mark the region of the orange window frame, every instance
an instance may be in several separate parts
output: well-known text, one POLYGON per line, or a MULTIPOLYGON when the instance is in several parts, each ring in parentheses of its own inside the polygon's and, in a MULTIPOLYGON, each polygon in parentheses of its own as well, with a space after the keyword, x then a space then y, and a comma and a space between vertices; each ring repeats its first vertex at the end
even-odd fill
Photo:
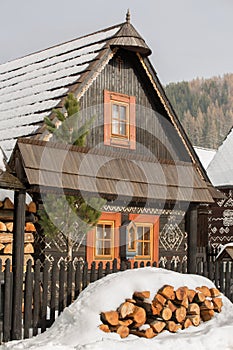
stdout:
POLYGON ((136 223, 136 227, 138 228, 141 227, 143 231, 143 236, 140 238, 136 237, 135 245, 137 245, 137 243, 141 243, 143 252, 144 250, 145 244, 148 244, 149 242, 149 254, 147 255, 144 254, 140 255, 139 254, 135 255, 135 260, 152 260, 153 256, 153 248, 154 244, 153 237, 153 224, 149 223, 136 223), (145 232, 145 228, 149 228, 149 239, 145 239, 144 236, 145 232))
POLYGON ((94 228, 90 231, 88 232, 86 242, 86 259, 88 263, 88 267, 90 268, 93 261, 97 261, 95 262, 101 261, 104 263, 116 258, 119 264, 120 260, 120 242, 119 231, 121 224, 121 214, 119 213, 111 213, 103 212, 100 217, 98 222, 113 222, 114 224, 114 230, 113 239, 112 244, 113 242, 112 258, 98 257, 95 256, 95 236, 96 228, 94 228))
POLYGON ((149 260, 147 256, 139 256, 137 255, 133 258, 137 261, 149 261, 154 262, 155 260, 158 264, 159 254, 159 216, 153 215, 130 214, 129 214, 129 220, 134 222, 136 226, 145 224, 146 225, 151 225, 151 248, 150 246, 151 253, 151 257, 149 260))
POLYGON ((112 260, 114 255, 114 221, 104 220, 99 220, 95 228, 94 247, 94 257, 97 261, 97 259, 105 260, 107 259, 112 260), (97 238, 97 237, 98 226, 102 225, 104 230, 106 226, 110 226, 111 228, 110 238, 106 238, 102 237, 103 238, 97 238), (103 250, 106 248, 105 243, 109 242, 110 244, 110 254, 97 254, 97 242, 101 242, 102 243, 101 248, 103 250))
POLYGON ((131 96, 110 91, 104 89, 104 144, 111 146, 122 147, 132 149, 136 149, 136 110, 135 105, 136 101, 135 96, 131 96), (121 134, 113 133, 113 129, 112 126, 114 117, 112 113, 113 105, 122 106, 126 106, 126 118, 125 122, 126 132, 125 134, 121 134))

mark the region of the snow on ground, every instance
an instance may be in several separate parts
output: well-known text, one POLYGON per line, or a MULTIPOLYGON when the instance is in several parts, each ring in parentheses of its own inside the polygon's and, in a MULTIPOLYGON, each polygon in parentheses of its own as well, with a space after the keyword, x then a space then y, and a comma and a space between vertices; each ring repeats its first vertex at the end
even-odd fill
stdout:
POLYGON ((213 283, 205 277, 194 275, 182 274, 159 268, 146 267, 138 269, 124 271, 109 275, 89 285, 80 295, 77 300, 60 315, 50 329, 44 333, 28 340, 10 342, 4 345, 0 346, 0 350, 20 350, 24 349, 33 350, 110 350, 172 350, 176 349, 183 350, 189 349, 190 350, 209 350, 233 350, 233 305, 229 299, 222 295, 223 305, 222 311, 214 316, 210 321, 203 322, 197 327, 192 326, 185 330, 180 330, 175 334, 165 331, 152 339, 139 338, 133 335, 129 335, 126 339, 121 339, 117 333, 105 333, 98 329, 98 325, 101 324, 99 315, 101 311, 115 310, 126 298, 130 298, 134 291, 150 290, 152 296, 165 284, 172 284, 176 289, 181 286, 186 286, 192 289, 205 285, 209 287, 214 287, 213 283))

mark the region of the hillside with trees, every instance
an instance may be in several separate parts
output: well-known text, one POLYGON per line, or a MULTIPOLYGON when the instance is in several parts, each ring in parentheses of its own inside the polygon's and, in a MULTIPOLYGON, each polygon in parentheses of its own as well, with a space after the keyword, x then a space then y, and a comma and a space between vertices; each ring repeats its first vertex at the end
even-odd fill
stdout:
POLYGON ((222 77, 214 77, 210 79, 197 79, 187 82, 186 81, 168 84, 165 88, 166 93, 169 99, 193 145, 208 148, 218 148, 226 136, 233 125, 233 74, 227 74, 222 77))

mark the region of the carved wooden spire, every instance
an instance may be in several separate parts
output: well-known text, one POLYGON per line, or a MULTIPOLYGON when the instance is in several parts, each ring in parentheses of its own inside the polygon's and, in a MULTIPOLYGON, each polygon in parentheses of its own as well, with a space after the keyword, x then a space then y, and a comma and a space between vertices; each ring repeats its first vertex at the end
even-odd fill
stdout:
POLYGON ((129 23, 130 23, 130 12, 128 8, 126 15, 126 22, 129 23))

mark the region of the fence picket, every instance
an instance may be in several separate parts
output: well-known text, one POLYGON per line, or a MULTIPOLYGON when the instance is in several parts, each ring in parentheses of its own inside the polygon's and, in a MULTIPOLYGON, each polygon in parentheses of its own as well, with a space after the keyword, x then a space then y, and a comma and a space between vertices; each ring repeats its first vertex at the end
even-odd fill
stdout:
POLYGON ((39 317, 40 313, 41 297, 41 290, 40 271, 40 262, 41 261, 37 260, 34 266, 34 281, 33 300, 33 336, 37 335, 38 333, 38 329, 40 325, 39 322, 40 321, 39 317))
POLYGON ((69 306, 72 302, 72 289, 73 273, 73 262, 71 261, 68 262, 67 271, 67 293, 66 302, 66 306, 69 306))
POLYGON ((103 263, 101 262, 99 262, 98 267, 97 275, 97 279, 101 279, 103 276, 103 263))
POLYGON ((86 261, 83 266, 83 270, 82 281, 82 289, 85 289, 87 287, 88 283, 88 264, 86 261))
POLYGON ((50 325, 55 321, 56 301, 57 289, 56 287, 58 274, 58 266, 56 261, 54 261, 51 272, 51 290, 50 307, 50 317, 49 321, 50 325))
POLYGON ((79 295, 81 291, 81 262, 79 261, 78 260, 76 264, 75 277, 75 285, 74 298, 76 299, 79 295))
POLYGON ((24 338, 29 338, 29 333, 32 323, 32 311, 33 291, 33 285, 32 266, 32 261, 30 258, 27 263, 25 281, 24 303, 24 338))
MULTIPOLYGON (((88 284, 109 274, 133 268, 141 268, 145 266, 145 263, 136 261, 132 262, 128 260, 120 264, 116 259, 111 263, 108 261, 103 269, 103 262, 98 262, 98 269, 96 266, 96 262, 92 262, 90 270, 88 270, 88 263, 81 261, 70 262, 67 264, 62 260, 59 266, 55 260, 52 266, 46 263, 43 270, 40 272, 40 261, 36 261, 32 269, 32 261, 28 262, 24 281, 25 285, 24 294, 24 315, 23 320, 24 334, 24 339, 37 334, 40 327, 42 333, 55 321, 56 309, 60 315, 64 308, 72 303, 73 298, 77 298, 80 293, 88 284), (48 305, 50 308, 50 316, 48 320, 48 305), (31 326, 34 331, 30 334, 31 326)), ((199 259, 197 262, 196 271, 198 274, 206 276, 213 281, 218 289, 232 301, 233 297, 232 283, 233 275, 233 262, 225 262, 203 261, 199 259)), ((3 342, 11 341, 11 331, 12 299, 10 291, 12 290, 12 273, 10 270, 10 261, 7 261, 4 273, 2 273, 4 298, 3 321, 3 342)), ((162 261, 162 267, 164 268, 187 273, 187 262, 180 262, 176 264, 162 261)), ((155 267, 158 265, 154 262, 151 266, 155 267)), ((146 267, 151 265, 148 261, 146 267)))
POLYGON ((65 298, 64 293, 65 275, 65 265, 64 261, 61 261, 60 265, 59 276, 59 295, 58 308, 58 312, 59 316, 60 314, 64 309, 64 300, 65 298))
POLYGON ((41 315, 41 332, 43 332, 46 330, 47 326, 47 315, 48 297, 48 290, 49 272, 49 263, 47 260, 46 263, 44 265, 42 284, 42 296, 41 315))
POLYGON ((5 283, 4 284, 4 306, 3 325, 3 342, 7 342, 10 340, 11 326, 11 322, 12 302, 12 289, 11 282, 10 263, 11 265, 10 259, 7 259, 5 264, 4 279, 5 283))
POLYGON ((91 264, 90 280, 90 282, 94 282, 96 279, 96 264, 94 260, 91 264))

